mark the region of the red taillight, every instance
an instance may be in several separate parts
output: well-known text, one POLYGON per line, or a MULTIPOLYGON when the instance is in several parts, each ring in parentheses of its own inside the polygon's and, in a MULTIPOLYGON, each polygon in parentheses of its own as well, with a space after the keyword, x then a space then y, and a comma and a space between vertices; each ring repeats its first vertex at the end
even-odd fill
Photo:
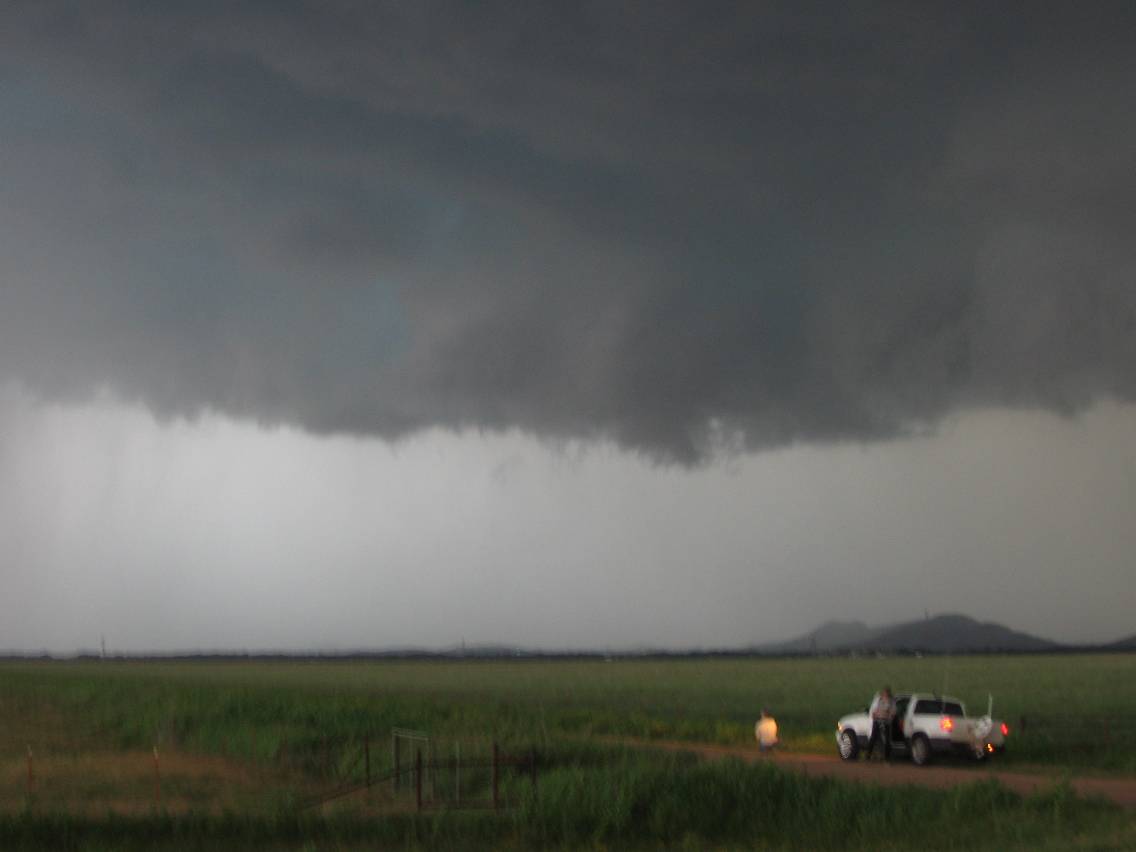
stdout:
POLYGON ((953 730, 954 724, 952 718, 948 716, 943 716, 940 720, 940 728, 944 731, 949 731, 953 730))
POLYGON ((1001 725, 1001 732, 1003 736, 1007 736, 1009 733, 1009 727, 1004 721, 1001 725))

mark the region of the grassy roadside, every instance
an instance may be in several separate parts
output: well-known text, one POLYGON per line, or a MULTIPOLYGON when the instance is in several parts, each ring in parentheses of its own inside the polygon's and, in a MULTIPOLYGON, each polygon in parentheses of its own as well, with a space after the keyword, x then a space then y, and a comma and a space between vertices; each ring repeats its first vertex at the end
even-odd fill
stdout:
POLYGON ((0 849, 22 850, 245 849, 487 848, 770 849, 1102 849, 1131 847, 1136 841, 1136 829, 1129 815, 1106 803, 1081 800, 1061 789, 1024 799, 990 782, 959 787, 949 791, 880 789, 800 776, 769 765, 745 765, 736 761, 707 764, 682 756, 594 753, 547 772, 536 789, 523 787, 515 807, 500 814, 483 811, 371 816, 348 801, 327 813, 278 812, 274 813, 91 815, 81 816, 31 810, 0 816, 0 849))

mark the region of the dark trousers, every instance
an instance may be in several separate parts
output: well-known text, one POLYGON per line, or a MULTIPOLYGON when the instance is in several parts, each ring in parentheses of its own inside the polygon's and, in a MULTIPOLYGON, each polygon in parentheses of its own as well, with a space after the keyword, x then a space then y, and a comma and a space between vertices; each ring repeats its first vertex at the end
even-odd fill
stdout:
POLYGON ((885 760, 890 760, 891 738, 890 722, 883 720, 873 720, 872 730, 868 744, 866 758, 870 759, 874 752, 876 743, 882 740, 885 760))

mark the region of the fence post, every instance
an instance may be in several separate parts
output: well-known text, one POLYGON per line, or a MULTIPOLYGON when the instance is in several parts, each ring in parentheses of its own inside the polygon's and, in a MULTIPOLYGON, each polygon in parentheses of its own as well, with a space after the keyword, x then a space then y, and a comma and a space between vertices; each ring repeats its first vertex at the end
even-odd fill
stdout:
POLYGON ((399 740, 397 736, 392 734, 392 755, 393 765, 392 788, 396 793, 400 786, 400 751, 399 740))
POLYGON ((370 752, 369 735, 364 735, 364 742, 365 774, 365 779, 366 787, 369 789, 371 785, 371 773, 370 752))
POLYGON ((529 754, 532 788, 535 795, 537 785, 537 761, 535 749, 530 749, 530 756, 529 754))
POLYGON ((35 786, 35 779, 33 765, 33 753, 32 748, 29 743, 27 746, 27 791, 29 795, 34 794, 35 786))
POLYGON ((460 805, 460 772, 461 758, 460 741, 455 741, 455 804, 460 805))
POLYGON ((159 753, 157 745, 153 747, 154 786, 154 791, 155 807, 161 807, 161 793, 160 774, 159 753))
POLYGON ((415 774, 416 784, 416 805, 418 813, 422 811, 422 757, 421 748, 416 748, 416 770, 415 774))
POLYGON ((498 744, 494 741, 492 751, 492 770, 491 774, 492 800, 492 806, 494 810, 498 810, 499 804, 498 775, 499 755, 498 744))

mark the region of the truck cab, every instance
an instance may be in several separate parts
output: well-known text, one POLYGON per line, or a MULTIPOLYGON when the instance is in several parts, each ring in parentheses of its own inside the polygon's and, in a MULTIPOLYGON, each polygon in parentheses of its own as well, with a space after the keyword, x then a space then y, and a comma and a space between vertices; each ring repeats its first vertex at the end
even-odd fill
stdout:
MULTIPOLYGON (((975 719, 967 716, 962 702, 952 697, 923 693, 905 693, 895 695, 896 712, 891 724, 891 757, 907 756, 920 766, 928 762, 936 755, 957 754, 983 759, 1002 750, 1009 732, 1007 724, 993 720, 991 714, 975 719)), ((871 732, 871 720, 866 710, 843 717, 837 724, 836 738, 840 755, 845 760, 855 759, 868 745, 871 732)))

